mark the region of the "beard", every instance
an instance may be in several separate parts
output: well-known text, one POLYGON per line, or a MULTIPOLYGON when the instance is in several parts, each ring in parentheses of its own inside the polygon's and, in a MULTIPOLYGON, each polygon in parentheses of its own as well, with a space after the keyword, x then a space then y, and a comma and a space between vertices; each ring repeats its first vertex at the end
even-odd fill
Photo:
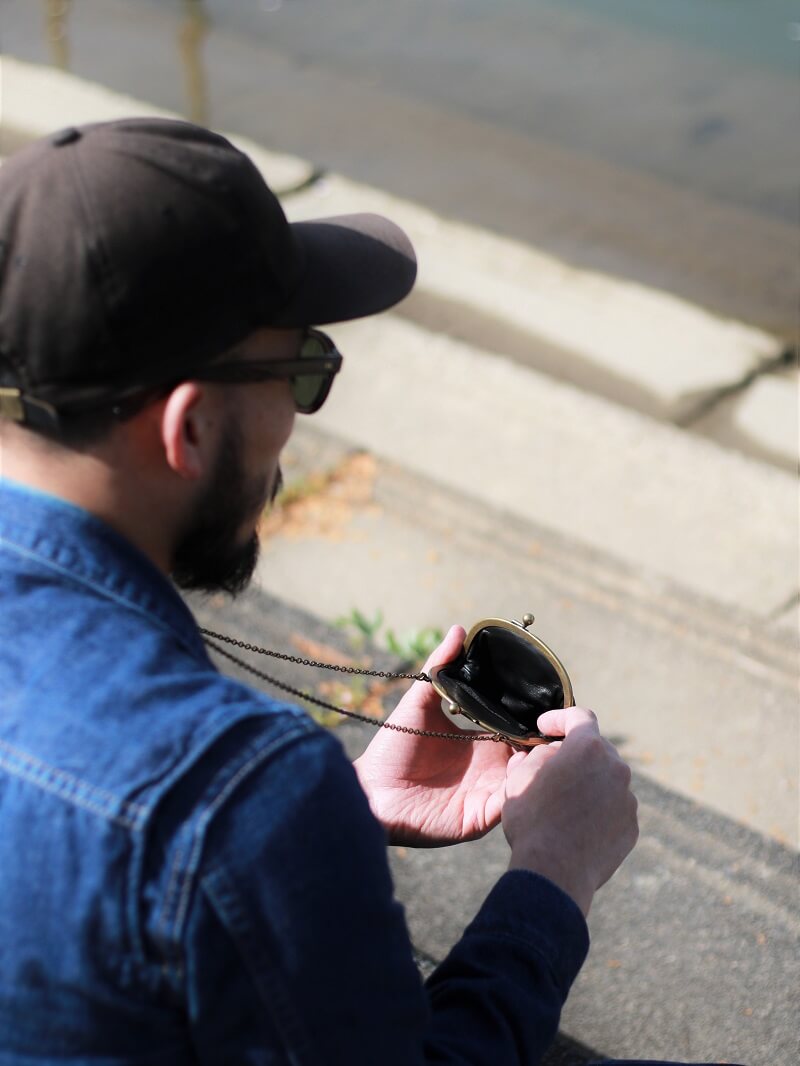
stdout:
POLYGON ((222 591, 236 597, 250 583, 257 564, 260 546, 258 535, 255 530, 243 544, 240 540, 242 526, 273 500, 280 490, 282 483, 280 467, 270 490, 267 477, 247 478, 244 466, 242 437, 238 423, 231 420, 225 431, 210 482, 197 502, 175 549, 171 577, 181 589, 211 592, 222 591))

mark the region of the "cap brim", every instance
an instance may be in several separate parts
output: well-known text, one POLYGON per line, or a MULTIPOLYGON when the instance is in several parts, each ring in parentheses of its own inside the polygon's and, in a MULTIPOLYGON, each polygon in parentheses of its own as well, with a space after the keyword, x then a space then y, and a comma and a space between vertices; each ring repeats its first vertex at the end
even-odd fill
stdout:
POLYGON ((331 324, 371 315, 393 306, 411 292, 416 276, 417 266, 413 247, 404 232, 392 222, 376 214, 357 214, 293 223, 291 229, 298 255, 299 270, 293 294, 278 314, 270 319, 272 325, 284 327, 331 324))

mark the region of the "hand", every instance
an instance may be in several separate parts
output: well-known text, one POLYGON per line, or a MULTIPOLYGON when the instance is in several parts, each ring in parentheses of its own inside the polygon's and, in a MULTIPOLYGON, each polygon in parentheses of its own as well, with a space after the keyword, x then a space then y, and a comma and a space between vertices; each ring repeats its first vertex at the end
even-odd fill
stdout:
POLYGON ((595 891, 609 879, 636 843, 638 837, 637 802, 630 790, 631 771, 612 745, 601 737, 595 715, 589 710, 574 707, 546 712, 538 719, 539 730, 548 735, 561 735, 565 739, 534 748, 530 753, 516 753, 509 762, 503 824, 512 852, 510 868, 525 868, 543 874, 569 894, 587 915, 595 891))
MULTIPOLYGON (((505 791, 506 769, 512 750, 507 744, 488 741, 473 743, 424 737, 382 729, 354 765, 374 813, 388 831, 391 843, 430 847, 452 844, 481 837, 499 823, 505 791)), ((389 722, 414 728, 461 733, 442 713, 440 698, 428 682, 415 682, 389 718, 389 722)), ((425 671, 453 660, 459 653, 466 633, 461 627, 453 627, 425 665, 425 671)))

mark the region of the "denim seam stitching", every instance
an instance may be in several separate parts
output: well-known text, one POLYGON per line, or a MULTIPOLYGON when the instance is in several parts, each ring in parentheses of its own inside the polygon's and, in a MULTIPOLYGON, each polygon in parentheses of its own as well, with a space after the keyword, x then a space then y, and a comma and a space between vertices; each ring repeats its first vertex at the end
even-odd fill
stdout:
POLYGON ((200 891, 204 893, 209 906, 222 924, 244 969, 254 986, 258 997, 272 1017, 281 1039, 284 1052, 294 1066, 309 1062, 308 1035, 301 1022, 299 1026, 291 1000, 286 998, 284 984, 273 960, 267 961, 265 944, 272 930, 268 927, 267 936, 259 936, 248 951, 244 944, 252 940, 252 925, 248 919, 240 897, 227 880, 225 869, 218 867, 200 879, 200 891), (278 971, 274 978, 273 971, 278 971))
POLYGON ((107 820, 132 830, 138 829, 148 812, 148 808, 123 800, 109 791, 93 785, 65 771, 58 769, 0 739, 0 766, 13 776, 25 780, 73 805, 85 808, 107 820), (116 816, 100 805, 104 802, 119 805, 121 813, 116 816), (89 795, 83 796, 75 792, 67 793, 66 789, 82 790, 89 795), (2 750, 6 752, 8 757, 3 755, 2 750))
MULTIPOLYGON (((164 955, 161 966, 161 970, 165 977, 169 975, 170 971, 168 936, 169 904, 177 888, 181 875, 181 867, 184 855, 184 849, 182 845, 177 845, 171 865, 170 875, 167 890, 165 896, 164 908, 158 926, 158 931, 164 942, 164 955)), ((175 977, 179 977, 182 968, 180 962, 176 961, 175 966, 175 977)))
POLYGON ((31 559, 81 585, 90 588, 100 595, 144 617, 164 631, 177 638, 193 657, 197 658, 197 649, 192 647, 179 631, 157 615, 147 611, 134 601, 99 584, 86 577, 76 573, 31 549, 20 546, 0 535, 0 545, 31 559))
POLYGON ((293 730, 274 740, 263 749, 253 755, 234 775, 223 787, 198 821, 194 834, 194 841, 181 894, 176 912, 173 928, 173 936, 176 937, 184 919, 190 893, 191 875, 196 867, 206 827, 219 808, 245 777, 280 745, 308 731, 304 728, 293 730))
MULTIPOLYGON (((193 840, 185 870, 180 875, 183 879, 172 925, 171 941, 176 945, 186 912, 193 882, 203 844, 206 827, 219 808, 243 779, 257 766, 278 748, 300 736, 309 734, 309 724, 302 722, 290 730, 276 738, 249 758, 226 783, 197 820, 191 835, 193 840)), ((165 901, 160 927, 165 927, 169 910, 169 903, 175 878, 172 877, 168 896, 165 901)), ((180 980, 183 970, 182 962, 176 959, 174 970, 175 977, 180 980)), ((169 968, 169 962, 165 959, 165 965, 169 968)), ((177 865, 177 857, 173 866, 177 865)))

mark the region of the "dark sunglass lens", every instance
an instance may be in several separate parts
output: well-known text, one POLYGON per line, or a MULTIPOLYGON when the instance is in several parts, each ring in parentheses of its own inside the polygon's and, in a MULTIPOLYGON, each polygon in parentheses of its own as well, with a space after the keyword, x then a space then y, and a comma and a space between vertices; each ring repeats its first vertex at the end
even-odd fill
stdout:
POLYGON ((308 332, 303 340, 299 354, 301 358, 320 358, 327 354, 330 348, 326 345, 324 336, 315 332, 308 332))
MULTIPOLYGON (((292 389, 297 409, 301 412, 310 412, 316 410, 324 400, 330 387, 330 374, 326 373, 299 375, 292 379, 292 389)), ((299 355, 301 359, 314 359, 321 358, 330 353, 332 345, 326 336, 315 331, 310 331, 306 335, 302 343, 299 355)))
POLYGON ((326 375, 320 374, 300 375, 292 378, 292 390, 297 409, 302 412, 312 410, 318 402, 321 393, 326 383, 326 375))

